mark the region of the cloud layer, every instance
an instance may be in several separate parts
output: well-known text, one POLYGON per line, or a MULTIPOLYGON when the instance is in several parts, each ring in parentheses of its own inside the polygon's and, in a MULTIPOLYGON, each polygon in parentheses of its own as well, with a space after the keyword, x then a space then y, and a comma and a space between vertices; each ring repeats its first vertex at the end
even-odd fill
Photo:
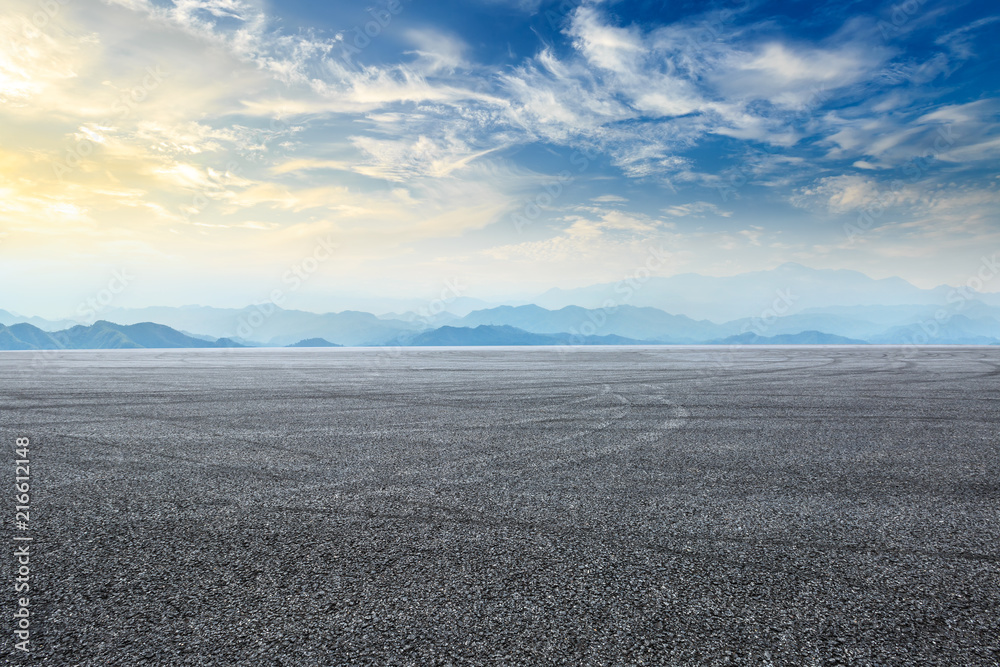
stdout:
POLYGON ((242 0, 120 0, 42 5, 16 0, 0 22, 0 242, 8 282, 31 261, 47 262, 50 277, 22 290, 23 307, 63 308, 57 284, 85 292, 123 264, 145 273, 147 287, 123 298, 239 304, 257 298, 318 238, 335 235, 344 254, 297 295, 304 307, 321 308, 332 293, 432 293, 443 281, 460 274, 473 289, 495 297, 616 279, 642 260, 649 247, 669 248, 662 272, 730 273, 795 261, 939 283, 959 276, 983 245, 997 242, 998 95, 984 64, 997 49, 985 37, 998 20, 982 8, 918 9, 900 18, 888 4, 866 15, 817 10, 809 19, 769 15, 752 2, 731 2, 668 17, 628 14, 623 3, 484 2, 445 12, 399 0, 334 15, 282 15, 282 6, 242 0))

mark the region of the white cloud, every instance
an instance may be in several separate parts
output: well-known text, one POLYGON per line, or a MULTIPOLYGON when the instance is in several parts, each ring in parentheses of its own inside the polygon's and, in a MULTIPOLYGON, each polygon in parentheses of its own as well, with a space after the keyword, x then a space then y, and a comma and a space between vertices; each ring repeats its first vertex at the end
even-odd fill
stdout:
POLYGON ((86 35, 82 37, 72 34, 54 20, 48 20, 52 24, 46 32, 38 29, 28 17, 39 8, 32 6, 25 7, 24 13, 16 12, 17 4, 0 17, 0 40, 7 48, 0 48, 0 103, 10 108, 22 105, 28 100, 64 83, 68 79, 75 79, 80 62, 80 52, 95 40, 92 36, 86 35))
POLYGON ((799 189, 790 199, 793 204, 807 210, 825 209, 834 215, 843 216, 853 227, 853 232, 842 237, 842 247, 849 248, 857 244, 890 245, 905 237, 907 243, 922 242, 928 250, 943 239, 965 242, 970 238, 985 237, 995 234, 997 207, 1000 203, 1000 186, 994 184, 985 186, 974 184, 957 185, 941 178, 926 178, 922 181, 900 180, 884 183, 860 174, 822 178, 812 185, 799 189))
POLYGON ((890 199, 886 203, 897 203, 894 193, 884 191, 875 180, 861 176, 847 175, 821 178, 814 186, 802 188, 791 199, 792 203, 802 208, 811 209, 817 202, 834 214, 848 213, 861 209, 885 198, 890 199))
MULTIPOLYGON (((868 19, 854 20, 820 44, 797 44, 775 38, 754 42, 749 29, 705 41, 697 38, 712 24, 708 14, 645 32, 636 26, 615 26, 598 6, 581 6, 572 13, 566 31, 576 51, 559 59, 546 48, 532 61, 502 79, 511 101, 510 114, 514 122, 547 141, 593 145, 610 155, 614 164, 632 178, 654 178, 670 188, 680 181, 699 179, 683 152, 709 135, 722 135, 789 148, 809 133, 824 132, 825 120, 811 115, 839 90, 864 83, 879 75, 891 53, 888 48, 872 45, 874 22, 868 19)), ((852 139, 839 117, 829 117, 838 135, 830 141, 860 144, 869 137, 852 139)))
POLYGON ((406 53, 416 55, 421 69, 425 74, 446 73, 454 73, 455 70, 469 67, 464 54, 468 49, 468 45, 458 37, 435 30, 424 29, 420 30, 413 29, 406 32, 406 37, 417 49, 406 53))
POLYGON ((829 46, 795 46, 780 42, 766 42, 747 51, 735 50, 723 55, 725 66, 715 69, 711 75, 718 88, 732 97, 749 97, 767 101, 777 106, 798 109, 811 107, 837 89, 852 85, 869 77, 889 56, 887 49, 873 48, 870 41, 856 35, 848 36, 833 37, 829 46))
POLYGON ((761 246, 761 238, 765 232, 764 228, 759 226, 752 226, 748 229, 740 230, 739 234, 745 237, 752 246, 761 246))
POLYGON ((709 202, 701 201, 697 201, 686 204, 676 205, 661 209, 664 214, 671 217, 685 217, 689 216, 698 217, 703 217, 706 213, 717 216, 724 217, 732 217, 732 211, 722 210, 716 205, 709 202))
POLYGON ((546 239, 498 246, 483 251, 484 255, 496 260, 515 262, 541 262, 563 265, 580 261, 610 260, 610 256, 637 255, 652 242, 660 241, 673 235, 668 224, 646 216, 608 209, 594 209, 588 211, 589 215, 570 215, 565 220, 566 226, 554 235, 546 239))
POLYGON ((583 6, 577 9, 573 17, 569 33, 574 39, 574 45, 592 66, 626 76, 640 69, 641 60, 645 50, 645 46, 637 30, 633 28, 620 28, 608 25, 594 8, 583 6))
MULTIPOLYGON (((710 15, 696 16, 655 29, 616 21, 613 3, 587 3, 566 15, 564 41, 502 70, 474 62, 475 50, 454 34, 401 23, 376 49, 350 60, 342 57, 347 36, 286 29, 263 0, 111 0, 105 4, 66 4, 36 39, 23 41, 23 18, 38 4, 12 0, 15 11, 0 18, 0 162, 5 167, 0 209, 5 229, 54 238, 70 229, 89 239, 104 234, 127 247, 141 233, 148 243, 168 227, 182 242, 164 241, 165 252, 184 255, 194 233, 209 245, 244 233, 276 254, 307 234, 337 230, 357 257, 421 254, 414 244, 473 236, 553 177, 505 166, 519 145, 579 149, 601 155, 566 190, 552 221, 563 226, 555 236, 510 244, 489 229, 481 235, 500 245, 493 254, 518 261, 545 258, 627 261, 648 241, 666 238, 711 257, 721 247, 761 253, 775 237, 744 218, 696 242, 678 240, 670 224, 734 216, 734 212, 681 192, 658 218, 628 213, 651 199, 612 194, 622 183, 602 172, 608 162, 624 176, 676 189, 728 183, 729 165, 755 187, 779 188, 803 209, 851 216, 878 200, 893 208, 869 238, 940 238, 981 233, 995 220, 996 191, 944 187, 948 177, 968 165, 981 169, 1000 156, 995 99, 939 107, 923 82, 955 72, 974 44, 964 36, 986 28, 989 21, 943 38, 943 51, 923 58, 890 60, 869 18, 850 22, 829 38, 806 42, 781 35, 774 25, 710 24, 710 15), (874 177, 926 155, 945 173, 893 190, 874 177), (141 87, 148 66, 165 70, 165 81, 117 114, 115 107, 141 87), (52 166, 78 144, 90 147, 62 180, 53 177, 52 166), (835 176, 821 170, 826 160, 836 170, 844 159, 865 173, 835 176), (722 147, 708 157, 689 151, 708 139, 722 147), (751 143, 780 149, 747 156, 751 143), (699 39, 709 24, 714 38, 699 39)), ((93 240, 69 251, 98 254, 101 247, 93 240)), ((535 12, 537 1, 504 0, 535 12)))

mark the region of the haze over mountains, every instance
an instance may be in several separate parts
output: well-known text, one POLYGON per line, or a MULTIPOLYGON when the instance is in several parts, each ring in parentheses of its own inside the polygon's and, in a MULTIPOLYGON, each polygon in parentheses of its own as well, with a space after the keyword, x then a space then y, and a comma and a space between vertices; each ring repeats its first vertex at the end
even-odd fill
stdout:
MULTIPOLYGON (((636 279, 572 290, 551 290, 538 297, 539 303, 495 306, 460 314, 450 311, 455 302, 439 302, 436 307, 380 315, 358 311, 319 313, 279 308, 271 303, 232 309, 201 306, 106 309, 92 327, 75 325, 69 320, 51 321, 0 311, 0 349, 39 349, 84 347, 177 347, 282 346, 632 344, 831 344, 846 343, 915 344, 1000 344, 1000 295, 944 285, 927 291, 898 278, 876 280, 854 271, 816 270, 788 263, 771 271, 716 278, 689 274, 665 278, 636 279)), ((463 299, 462 312, 476 300, 463 299)))
MULTIPOLYGON (((957 288, 941 286, 929 290, 921 289, 898 277, 875 279, 857 271, 813 269, 794 263, 785 263, 772 270, 746 273, 728 277, 710 277, 692 273, 666 277, 650 277, 644 282, 636 279, 596 285, 572 290, 552 289, 539 296, 533 303, 546 308, 557 309, 571 304, 591 308, 601 307, 609 300, 620 304, 625 297, 631 305, 656 307, 674 313, 682 313, 693 318, 722 322, 756 315, 765 310, 779 293, 791 293, 790 312, 837 306, 927 305, 945 303, 957 288)), ((1000 293, 985 293, 976 297, 989 305, 1000 306, 1000 293)))

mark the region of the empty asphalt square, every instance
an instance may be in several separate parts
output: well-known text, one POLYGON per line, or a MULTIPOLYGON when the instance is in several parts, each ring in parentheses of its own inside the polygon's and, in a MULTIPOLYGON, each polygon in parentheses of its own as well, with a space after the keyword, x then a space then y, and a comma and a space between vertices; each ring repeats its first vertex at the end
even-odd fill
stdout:
MULTIPOLYGON (((1000 659, 1000 435, 1000 350, 993 348, 908 348, 867 346, 771 348, 585 348, 78 351, 0 354, 0 432, 11 453, 18 436, 31 440, 32 653, 14 664, 91 665, 829 665, 996 665, 1000 659)), ((4 583, 4 610, 15 609, 14 589, 4 583)), ((12 521, 4 521, 6 545, 18 534, 12 521)), ((17 564, 1 559, 9 583, 17 564)))

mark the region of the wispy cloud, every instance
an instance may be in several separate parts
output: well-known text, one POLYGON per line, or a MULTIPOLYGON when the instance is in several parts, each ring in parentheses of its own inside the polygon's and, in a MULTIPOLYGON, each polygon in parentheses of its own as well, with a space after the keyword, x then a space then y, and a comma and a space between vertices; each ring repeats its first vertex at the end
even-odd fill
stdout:
POLYGON ((0 23, 0 253, 56 242, 75 271, 123 246, 215 263, 221 276, 248 257, 294 253, 307 234, 335 232, 352 248, 352 269, 390 277, 440 260, 442 266, 496 262, 475 270, 503 272, 503 262, 609 257, 621 267, 645 242, 675 242, 677 266, 702 252, 717 270, 775 260, 778 246, 809 259, 847 252, 839 222, 877 205, 885 212, 859 245, 930 247, 944 235, 967 251, 995 225, 996 181, 990 168, 1000 156, 1000 94, 981 72, 988 36, 999 17, 927 6, 886 39, 878 27, 889 4, 860 15, 851 7, 810 17, 808 29, 748 2, 743 10, 671 10, 669 22, 627 3, 587 2, 562 7, 555 21, 536 15, 547 8, 535 0, 484 0, 470 4, 463 22, 407 2, 354 53, 354 30, 379 13, 381 2, 353 16, 346 5, 304 9, 305 19, 263 0, 118 0, 61 4, 37 26, 38 3, 12 0, 0 23), (536 206, 535 225, 514 237, 509 215, 536 206), (477 10, 491 17, 489 26, 472 21, 477 10), (498 13, 518 29, 494 22, 498 13))

